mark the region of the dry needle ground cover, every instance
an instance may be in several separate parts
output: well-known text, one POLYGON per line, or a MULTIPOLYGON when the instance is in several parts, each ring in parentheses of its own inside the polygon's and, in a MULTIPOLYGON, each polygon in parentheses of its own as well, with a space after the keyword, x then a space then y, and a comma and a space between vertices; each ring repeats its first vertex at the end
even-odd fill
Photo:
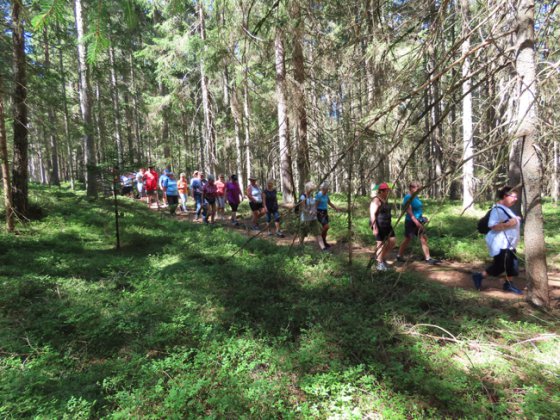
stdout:
MULTIPOLYGON (((541 312, 520 302, 487 299, 472 291, 443 287, 414 272, 379 274, 366 270, 363 260, 348 266, 343 255, 322 255, 310 247, 294 248, 259 239, 248 241, 243 234, 223 227, 183 223, 147 210, 141 203, 120 199, 122 250, 115 250, 112 200, 87 201, 82 194, 63 189, 33 187, 32 204, 42 210, 42 217, 19 226, 17 236, 1 234, 0 261, 0 418, 123 418, 138 417, 161 418, 328 418, 560 418, 560 348, 558 311, 541 312)), ((479 251, 480 239, 473 234, 476 218, 467 219, 473 228, 457 222, 456 205, 441 205, 431 235, 433 255, 451 259, 485 259, 485 250, 479 251)), ((547 203, 547 239, 553 264, 559 249, 557 209, 547 203)), ((345 215, 333 215, 333 239, 344 236, 345 215)), ((356 238, 368 242, 365 224, 356 224, 356 238)))

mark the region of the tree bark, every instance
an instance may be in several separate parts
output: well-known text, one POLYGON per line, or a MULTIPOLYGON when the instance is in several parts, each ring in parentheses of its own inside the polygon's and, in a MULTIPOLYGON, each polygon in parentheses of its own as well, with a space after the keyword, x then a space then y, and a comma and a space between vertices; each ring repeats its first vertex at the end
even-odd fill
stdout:
POLYGON ((28 185, 29 179, 28 166, 29 162, 28 151, 29 147, 28 134, 27 84, 26 67, 25 39, 23 17, 23 6, 21 0, 14 0, 12 8, 12 32, 14 67, 14 78, 15 86, 13 95, 14 111, 13 134, 13 158, 12 181, 12 193, 13 207, 16 214, 26 216, 28 213, 28 185))
POLYGON ((114 135, 117 148, 117 165, 121 170, 123 166, 124 158, 122 135, 121 130, 120 105, 115 59, 114 54, 114 48, 112 44, 109 48, 110 73, 111 85, 111 94, 113 110, 114 135))
POLYGON ((85 167, 85 171, 86 193, 88 197, 93 198, 97 197, 97 182, 96 177, 97 173, 94 141, 90 97, 91 99, 87 62, 87 51, 84 38, 85 32, 85 22, 83 17, 82 4, 82 0, 74 0, 75 25, 78 37, 78 58, 79 84, 79 98, 84 134, 82 142, 83 146, 83 159, 85 167))
MULTIPOLYGON (((473 209, 472 205, 474 200, 474 175, 473 132, 472 109, 472 94, 470 93, 472 85, 472 81, 468 76, 470 72, 470 57, 465 57, 462 68, 462 76, 463 80, 462 87, 463 98, 462 103, 462 120, 463 142, 463 165, 462 169, 463 175, 463 210, 473 209)), ((461 0, 461 17, 462 29, 461 33, 463 41, 461 49, 463 56, 467 56, 470 49, 470 39, 469 35, 470 29, 470 7, 469 0, 461 0)))
POLYGON ((541 196, 542 186, 542 166, 536 143, 537 131, 537 97, 534 20, 535 0, 519 0, 517 10, 517 51, 515 64, 519 83, 519 98, 517 112, 517 135, 521 140, 521 157, 520 161, 525 219, 524 235, 525 241, 526 272, 528 281, 528 300, 535 305, 549 307, 550 303, 543 224, 541 196))
POLYGON ((230 95, 230 104, 234 125, 235 140, 236 154, 236 172, 238 176, 239 184, 243 187, 245 186, 242 162, 243 162, 242 155, 242 149, 240 129, 241 123, 241 113, 239 107, 237 92, 234 87, 230 95))
MULTIPOLYGON (((13 232, 15 227, 11 185, 10 180, 9 159, 7 145, 7 138, 5 126, 5 117, 3 95, 0 93, 0 155, 3 186, 4 204, 6 216, 5 215, 6 229, 9 232, 13 232)), ((3 92, 3 82, 2 75, 0 72, 0 92, 3 92)))
POLYGON ((290 148, 288 133, 288 121, 285 86, 285 64, 284 60, 285 56, 284 47, 281 32, 277 27, 275 37, 275 55, 276 77, 276 88, 277 102, 278 124, 279 152, 280 156, 280 174, 282 189, 283 203, 294 203, 294 187, 292 183, 292 166, 290 148))
POLYGON ((296 126, 297 156, 296 160, 299 174, 298 187, 300 191, 304 191, 304 185, 309 179, 310 172, 309 149, 307 138, 307 116, 305 94, 305 71, 303 49, 303 23, 301 9, 298 0, 292 1, 292 18, 297 22, 293 30, 293 46, 292 57, 294 72, 294 79, 295 83, 294 90, 294 106, 296 114, 296 126))
MULTIPOLYGON (((216 162, 216 158, 215 135, 213 119, 210 107, 210 102, 208 86, 208 80, 206 74, 204 60, 204 51, 200 58, 201 90, 205 124, 204 128, 209 169, 212 174, 215 174, 216 162)), ((199 1, 198 4, 200 37, 204 44, 206 38, 204 9, 202 1, 199 1)))
MULTIPOLYGON (((60 185, 58 149, 58 140, 54 126, 56 122, 56 118, 52 103, 47 103, 47 110, 49 122, 49 133, 51 157, 51 166, 50 183, 53 185, 60 185)), ((45 65, 45 71, 49 72, 51 66, 50 61, 50 49, 48 39, 47 27, 45 25, 44 32, 45 65)))

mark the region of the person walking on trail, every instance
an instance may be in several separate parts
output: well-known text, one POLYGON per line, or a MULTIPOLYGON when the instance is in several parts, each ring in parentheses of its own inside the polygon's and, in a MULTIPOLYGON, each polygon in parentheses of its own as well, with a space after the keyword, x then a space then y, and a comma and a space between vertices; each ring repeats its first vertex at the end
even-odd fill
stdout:
POLYGON ((215 183, 215 179, 213 175, 208 175, 207 182, 203 185, 202 190, 203 214, 203 219, 204 223, 209 224, 214 224, 216 209, 217 187, 215 183))
POLYGON ((263 194, 262 189, 258 186, 257 182, 257 178, 254 176, 250 176, 249 179, 250 183, 247 188, 246 193, 249 200, 249 204, 252 212, 252 225, 251 229, 255 231, 259 231, 260 229, 258 223, 259 218, 266 213, 266 209, 263 200, 263 194))
POLYGON ((220 218, 221 221, 225 220, 225 178, 223 174, 220 174, 217 179, 215 183, 217 190, 216 200, 217 214, 220 218))
POLYGON ((135 176, 136 186, 138 195, 138 199, 143 199, 145 195, 144 182, 144 172, 145 172, 144 168, 139 168, 139 169, 135 176))
POLYGON ((162 189, 167 199, 167 203, 170 215, 175 215, 176 209, 178 205, 179 198, 178 183, 174 176, 173 172, 168 172, 162 184, 162 189))
POLYGON ((241 189, 238 182, 238 178, 236 174, 232 174, 229 181, 225 184, 225 197, 227 202, 230 206, 231 210, 231 223, 236 226, 239 226, 239 222, 237 220, 236 214, 240 203, 243 199, 241 189))
POLYGON ((386 262, 386 257, 390 251, 394 248, 396 240, 391 220, 391 208, 388 202, 388 194, 391 189, 387 183, 381 183, 377 190, 377 195, 374 196, 370 204, 370 225, 374 236, 376 240, 376 249, 377 271, 387 271, 389 268, 386 262))
POLYGON ((420 182, 414 181, 409 184, 409 193, 405 195, 402 205, 406 212, 405 223, 405 237, 399 248, 397 257, 397 261, 404 262, 404 253, 413 238, 417 237, 419 238, 426 263, 430 265, 436 265, 441 261, 431 257, 427 237, 425 231, 425 226, 429 220, 423 216, 423 203, 418 197, 418 193, 421 186, 420 182))
POLYGON ((194 171, 190 186, 195 204, 195 221, 198 221, 202 210, 202 186, 201 175, 199 171, 194 171))
POLYGON ((148 167, 148 171, 144 172, 144 182, 146 191, 148 208, 149 206, 150 208, 155 198, 156 205, 159 210, 159 202, 157 194, 158 182, 158 174, 154 169, 154 165, 148 167))
POLYGON ((159 178, 159 180, 158 184, 159 188, 162 192, 162 197, 163 207, 167 207, 168 204, 167 201, 166 193, 163 187, 164 182, 167 180, 168 175, 171 171, 169 166, 167 166, 162 173, 159 178))
POLYGON ((186 213, 187 211, 187 207, 188 187, 188 183, 185 172, 180 174, 180 178, 178 181, 178 189, 179 195, 181 202, 181 208, 182 212, 186 213))
POLYGON ((510 279, 519 274, 518 261, 516 247, 519 241, 520 235, 521 218, 513 213, 510 207, 514 205, 518 198, 518 192, 509 186, 505 186, 497 192, 498 201, 491 210, 488 222, 488 226, 490 230, 486 235, 486 242, 490 256, 493 257, 493 263, 482 272, 476 272, 472 274, 474 285, 477 290, 481 289, 482 281, 488 276, 498 277, 505 272, 506 276, 503 286, 503 290, 517 294, 523 294, 521 290, 514 286, 510 279))
POLYGON ((328 250, 321 235, 321 226, 317 218, 317 207, 318 203, 314 197, 313 194, 316 189, 316 185, 311 181, 306 183, 304 187, 305 191, 300 197, 299 202, 299 207, 301 208, 300 217, 300 222, 299 243, 302 245, 306 236, 311 233, 315 238, 322 252, 328 251, 328 250))
POLYGON ((280 229, 280 220, 279 207, 277 197, 277 190, 274 188, 275 182, 272 178, 267 181, 267 186, 264 190, 265 200, 266 216, 268 231, 269 236, 275 235, 282 238, 286 236, 284 234, 280 229), (272 233, 271 226, 272 219, 274 219, 275 231, 272 233))
POLYGON ((330 248, 332 246, 327 243, 327 236, 329 228, 330 228, 329 223, 328 208, 329 206, 337 212, 341 210, 332 203, 328 194, 329 190, 329 183, 326 181, 320 185, 319 190, 315 197, 317 203, 317 218, 322 227, 321 235, 326 248, 330 248))

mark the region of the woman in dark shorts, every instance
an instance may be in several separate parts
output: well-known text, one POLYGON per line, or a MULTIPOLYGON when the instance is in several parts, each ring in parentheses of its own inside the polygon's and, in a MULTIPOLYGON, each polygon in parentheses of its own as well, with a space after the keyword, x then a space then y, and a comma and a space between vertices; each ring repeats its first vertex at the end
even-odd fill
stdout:
POLYGON ((328 244, 326 239, 329 228, 330 228, 329 223, 328 208, 329 206, 336 211, 341 211, 332 203, 328 194, 329 188, 329 183, 325 181, 320 185, 319 190, 315 197, 317 203, 317 219, 322 227, 321 235, 324 243, 327 248, 330 248, 330 244, 328 244))
POLYGON ((252 224, 253 222, 252 230, 260 231, 258 224, 258 218, 266 213, 266 208, 263 202, 263 192, 261 188, 257 185, 257 180, 255 176, 250 176, 249 179, 250 183, 247 188, 247 196, 249 200, 249 204, 252 211, 252 224))
POLYGON ((392 216, 390 206, 388 202, 388 196, 390 189, 387 183, 380 183, 377 194, 372 200, 370 204, 370 225, 376 240, 376 249, 377 271, 385 271, 389 269, 385 260, 387 254, 394 248, 396 241, 394 232, 391 221, 392 216))
POLYGON ((519 274, 518 260, 516 251, 516 247, 519 241, 520 235, 521 218, 516 215, 510 208, 517 202, 518 196, 518 192, 508 185, 499 190, 497 195, 499 200, 492 209, 488 223, 490 230, 486 235, 486 242, 490 256, 494 258, 491 265, 487 267, 485 271, 472 273, 472 278, 476 289, 480 291, 483 279, 489 276, 497 277, 506 272, 505 281, 503 285, 503 290, 517 294, 523 294, 521 290, 514 286, 510 279, 519 274))
POLYGON ((232 214, 231 219, 231 223, 236 226, 240 225, 236 217, 236 213, 238 209, 239 203, 243 200, 241 189, 239 185, 237 175, 233 174, 230 179, 226 184, 225 189, 225 196, 227 202, 230 206, 232 214))

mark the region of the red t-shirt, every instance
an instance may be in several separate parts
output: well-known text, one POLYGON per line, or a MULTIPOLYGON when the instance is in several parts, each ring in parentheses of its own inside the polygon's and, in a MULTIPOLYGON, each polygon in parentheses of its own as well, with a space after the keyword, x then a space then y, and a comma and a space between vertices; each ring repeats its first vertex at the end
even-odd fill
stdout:
POLYGON ((158 184, 158 173, 153 170, 148 170, 144 175, 144 177, 143 177, 147 191, 153 191, 157 190, 158 184))

